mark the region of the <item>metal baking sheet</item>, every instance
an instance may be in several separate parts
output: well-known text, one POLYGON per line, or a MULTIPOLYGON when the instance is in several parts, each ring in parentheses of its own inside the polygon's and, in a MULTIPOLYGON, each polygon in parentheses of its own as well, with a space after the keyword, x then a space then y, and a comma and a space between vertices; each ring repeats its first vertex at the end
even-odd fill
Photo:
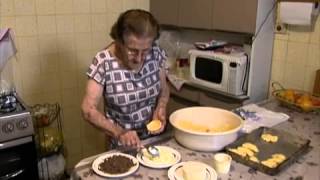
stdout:
POLYGON ((266 127, 262 127, 255 130, 248 134, 241 136, 238 140, 231 144, 225 147, 226 152, 231 155, 234 160, 250 167, 258 170, 264 173, 271 175, 275 175, 277 174, 290 165, 298 158, 304 153, 308 151, 310 142, 310 140, 302 138, 292 134, 282 131, 266 127), (246 142, 249 142, 256 145, 260 151, 255 155, 260 161, 265 160, 271 157, 271 155, 277 153, 281 153, 285 155, 287 159, 280 164, 274 168, 270 168, 262 164, 251 161, 247 158, 242 157, 239 155, 228 150, 228 149, 232 148, 236 148, 246 142), (268 143, 261 139, 261 134, 266 133, 278 136, 278 141, 275 143, 268 143))

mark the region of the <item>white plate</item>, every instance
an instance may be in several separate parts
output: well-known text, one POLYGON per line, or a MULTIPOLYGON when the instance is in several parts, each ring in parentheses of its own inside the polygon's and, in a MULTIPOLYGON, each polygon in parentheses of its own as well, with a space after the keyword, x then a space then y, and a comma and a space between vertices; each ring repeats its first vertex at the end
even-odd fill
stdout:
MULTIPOLYGON (((138 153, 136 157, 137 157, 138 161, 145 166, 153 168, 167 168, 177 163, 181 160, 181 154, 177 151, 174 149, 167 146, 154 146, 159 149, 160 152, 167 152, 170 153, 167 155, 171 155, 173 156, 173 160, 170 162, 155 162, 144 156, 143 153, 138 153)), ((160 157, 161 157, 161 153, 160 153, 160 157)))
POLYGON ((139 165, 139 164, 138 160, 134 157, 130 155, 118 152, 114 153, 111 153, 103 155, 94 160, 93 165, 92 163, 92 168, 94 172, 101 176, 105 177, 116 178, 127 176, 133 173, 138 169, 139 165), (124 156, 132 160, 135 165, 129 169, 130 170, 124 173, 118 174, 110 174, 102 171, 98 169, 100 163, 104 162, 105 159, 109 157, 114 156, 115 155, 119 155, 124 156))
POLYGON ((183 162, 176 164, 173 166, 168 170, 168 174, 169 180, 182 180, 184 179, 182 173, 182 168, 186 163, 191 162, 197 163, 201 166, 205 167, 206 171, 206 179, 204 180, 217 180, 217 174, 215 170, 213 168, 206 164, 201 162, 195 161, 186 161, 188 162, 183 162))

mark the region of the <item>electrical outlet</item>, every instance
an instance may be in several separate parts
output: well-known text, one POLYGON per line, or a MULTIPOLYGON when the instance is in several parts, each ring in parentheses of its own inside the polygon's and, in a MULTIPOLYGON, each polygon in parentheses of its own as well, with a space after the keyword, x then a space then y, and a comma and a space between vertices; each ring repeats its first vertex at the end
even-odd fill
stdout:
POLYGON ((282 34, 286 34, 287 32, 287 26, 285 24, 281 23, 276 23, 275 28, 275 33, 282 34))

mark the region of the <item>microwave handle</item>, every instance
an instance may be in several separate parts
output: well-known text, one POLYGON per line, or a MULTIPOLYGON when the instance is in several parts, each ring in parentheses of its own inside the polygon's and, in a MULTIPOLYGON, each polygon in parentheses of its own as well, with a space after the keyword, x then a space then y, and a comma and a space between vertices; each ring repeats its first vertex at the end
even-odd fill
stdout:
POLYGON ((0 177, 0 180, 9 180, 18 176, 24 172, 24 169, 19 169, 21 170, 18 170, 12 173, 8 174, 5 175, 0 177))

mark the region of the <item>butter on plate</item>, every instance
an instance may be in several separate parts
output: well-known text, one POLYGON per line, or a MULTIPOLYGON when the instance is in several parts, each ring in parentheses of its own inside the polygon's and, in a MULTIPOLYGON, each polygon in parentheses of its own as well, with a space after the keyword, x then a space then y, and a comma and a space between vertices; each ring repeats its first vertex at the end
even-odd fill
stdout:
POLYGON ((160 146, 157 147, 159 151, 159 156, 157 156, 153 157, 153 156, 149 154, 149 152, 145 149, 142 150, 143 157, 146 157, 143 159, 152 162, 150 163, 161 164, 170 164, 176 161, 175 155, 169 149, 163 148, 160 146))

